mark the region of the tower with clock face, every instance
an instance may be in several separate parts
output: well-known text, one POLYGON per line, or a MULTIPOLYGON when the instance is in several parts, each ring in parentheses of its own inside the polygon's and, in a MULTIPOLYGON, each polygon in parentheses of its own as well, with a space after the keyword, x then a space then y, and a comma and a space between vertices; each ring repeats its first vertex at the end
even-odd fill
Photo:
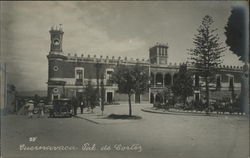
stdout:
POLYGON ((64 93, 63 92, 65 81, 63 80, 64 76, 64 72, 63 74, 64 69, 65 61, 64 61, 66 58, 63 52, 62 47, 63 35, 64 33, 62 29, 61 25, 58 27, 52 27, 49 32, 50 34, 50 50, 48 56, 47 54, 48 62, 48 83, 47 81, 48 87, 48 96, 49 100, 51 100, 58 99, 62 97, 64 93))
POLYGON ((64 32, 63 31, 61 25, 58 27, 52 27, 50 31, 48 32, 50 32, 51 40, 50 53, 52 54, 56 54, 64 52, 62 50, 62 41, 64 32))

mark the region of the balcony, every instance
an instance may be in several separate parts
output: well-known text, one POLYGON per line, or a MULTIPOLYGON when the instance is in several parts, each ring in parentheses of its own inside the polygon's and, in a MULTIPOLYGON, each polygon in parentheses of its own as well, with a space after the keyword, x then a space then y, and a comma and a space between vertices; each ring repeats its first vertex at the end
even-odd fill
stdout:
POLYGON ((76 79, 75 84, 77 86, 83 85, 83 79, 76 79))
POLYGON ((113 82, 112 81, 108 79, 106 82, 106 86, 113 86, 113 82))

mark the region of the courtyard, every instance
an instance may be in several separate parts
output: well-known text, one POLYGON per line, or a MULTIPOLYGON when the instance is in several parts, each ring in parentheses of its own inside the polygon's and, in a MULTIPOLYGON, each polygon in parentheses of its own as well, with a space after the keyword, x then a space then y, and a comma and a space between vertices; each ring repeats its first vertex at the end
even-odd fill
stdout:
MULTIPOLYGON (((160 114, 144 112, 140 109, 153 105, 136 104, 131 106, 133 107, 133 114, 142 117, 142 119, 136 120, 106 120, 106 122, 99 121, 98 123, 93 122, 80 118, 90 114, 82 114, 77 117, 67 118, 38 118, 34 115, 33 119, 29 119, 25 116, 21 115, 7 115, 2 117, 2 145, 2 158, 35 158, 39 157, 58 158, 72 158, 91 157, 95 158, 104 157, 116 157, 120 158, 137 157, 147 158, 146 157, 182 158, 186 157, 199 158, 245 158, 249 157, 249 121, 246 116, 238 116, 222 115, 213 117, 211 116, 198 116, 182 115, 160 114), (39 146, 70 146, 74 148, 73 150, 36 150, 24 149, 24 147, 39 146)), ((110 113, 121 114, 128 114, 128 105, 125 103, 120 105, 111 105, 105 106, 104 116, 110 113)), ((99 116, 98 110, 95 109, 93 115, 99 116)))

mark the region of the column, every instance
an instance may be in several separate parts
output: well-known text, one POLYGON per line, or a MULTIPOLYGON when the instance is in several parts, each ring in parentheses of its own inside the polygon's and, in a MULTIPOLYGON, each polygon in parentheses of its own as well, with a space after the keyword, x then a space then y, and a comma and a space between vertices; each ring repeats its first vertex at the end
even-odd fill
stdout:
POLYGON ((153 82, 155 88, 156 86, 156 74, 154 74, 154 84, 153 82))
POLYGON ((156 93, 153 93, 154 99, 153 104, 155 104, 156 97, 156 93))
POLYGON ((165 74, 163 72, 163 87, 165 87, 165 74))

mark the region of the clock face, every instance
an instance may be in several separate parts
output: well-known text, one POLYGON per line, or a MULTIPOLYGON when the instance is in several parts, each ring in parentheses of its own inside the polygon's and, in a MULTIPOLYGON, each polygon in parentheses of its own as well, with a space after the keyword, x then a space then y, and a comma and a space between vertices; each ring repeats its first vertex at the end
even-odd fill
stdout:
POLYGON ((59 92, 58 91, 58 88, 54 88, 53 91, 55 93, 59 92))
POLYGON ((58 71, 59 70, 58 66, 54 66, 53 69, 54 71, 58 71))
POLYGON ((61 42, 57 39, 56 38, 53 42, 54 45, 59 45, 60 43, 61 42))

